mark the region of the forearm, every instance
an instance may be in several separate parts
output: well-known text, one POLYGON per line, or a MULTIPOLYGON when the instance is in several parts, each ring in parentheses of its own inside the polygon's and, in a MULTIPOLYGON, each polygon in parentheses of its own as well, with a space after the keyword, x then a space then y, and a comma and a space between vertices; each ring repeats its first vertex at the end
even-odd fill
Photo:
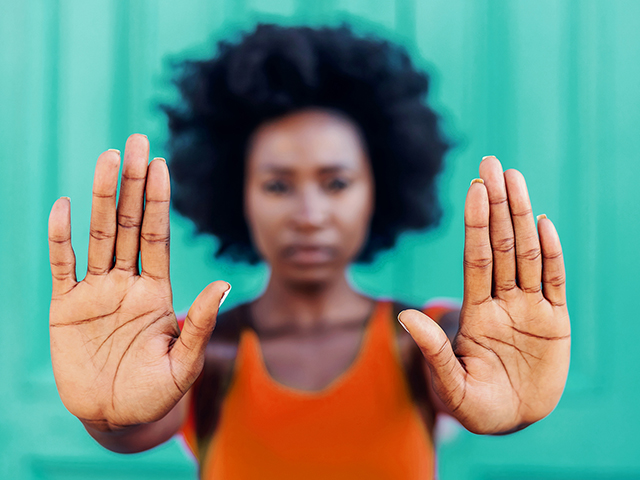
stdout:
POLYGON ((151 449, 165 442, 178 432, 186 417, 188 406, 188 395, 186 395, 166 416, 155 422, 119 428, 100 422, 81 420, 88 433, 101 445, 111 451, 118 453, 136 453, 151 449))

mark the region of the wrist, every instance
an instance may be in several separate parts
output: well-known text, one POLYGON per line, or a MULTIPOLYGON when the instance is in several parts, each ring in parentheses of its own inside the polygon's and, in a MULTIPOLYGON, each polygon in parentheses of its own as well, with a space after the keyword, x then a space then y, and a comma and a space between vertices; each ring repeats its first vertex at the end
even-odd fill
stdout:
POLYGON ((80 420, 87 431, 91 434, 95 433, 100 435, 107 434, 111 434, 115 435, 122 434, 128 434, 143 427, 145 424, 117 425, 119 424, 112 423, 106 420, 98 420, 80 419, 80 420))

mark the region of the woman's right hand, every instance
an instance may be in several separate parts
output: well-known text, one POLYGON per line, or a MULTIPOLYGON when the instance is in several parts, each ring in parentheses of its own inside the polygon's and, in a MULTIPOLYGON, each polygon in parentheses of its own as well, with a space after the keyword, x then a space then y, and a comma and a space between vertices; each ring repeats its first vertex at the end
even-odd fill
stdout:
POLYGON ((214 282, 204 289, 190 308, 181 333, 172 307, 172 293, 169 276, 169 212, 170 186, 168 169, 164 159, 155 159, 148 165, 149 143, 144 135, 133 135, 127 140, 119 199, 116 205, 120 152, 113 150, 105 151, 98 159, 94 179, 87 275, 80 283, 75 278, 75 257, 71 244, 70 205, 68 198, 58 199, 53 206, 49 221, 49 239, 53 289, 50 311, 50 333, 53 370, 61 399, 70 412, 94 429, 107 432, 159 420, 169 412, 189 389, 198 376, 203 366, 205 348, 214 327, 219 305, 230 286, 224 281, 214 282))

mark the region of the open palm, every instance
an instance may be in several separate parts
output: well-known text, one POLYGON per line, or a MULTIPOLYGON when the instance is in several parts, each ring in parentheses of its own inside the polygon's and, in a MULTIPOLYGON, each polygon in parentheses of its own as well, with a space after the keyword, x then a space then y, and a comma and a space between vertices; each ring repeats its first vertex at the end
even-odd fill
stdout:
POLYGON ((494 157, 486 157, 480 165, 481 180, 472 182, 467 196, 465 212, 464 296, 458 333, 452 346, 441 329, 429 318, 416 310, 402 312, 401 318, 422 351, 431 369, 434 389, 453 415, 468 429, 477 433, 504 433, 517 430, 544 417, 553 410, 563 391, 568 371, 570 351, 570 327, 565 295, 564 266, 559 238, 551 221, 541 217, 536 228, 524 177, 514 169, 503 173, 501 163, 494 157))
POLYGON ((169 210, 170 190, 167 166, 163 159, 155 159, 148 165, 148 141, 143 135, 133 135, 128 140, 125 152, 120 197, 116 208, 116 198, 120 153, 111 149, 98 158, 94 180, 87 276, 79 283, 75 276, 75 256, 71 247, 69 199, 59 199, 53 206, 49 223, 50 256, 53 279, 53 290, 50 314, 51 353, 54 373, 61 399, 69 411, 88 424, 105 431, 160 419, 179 401, 195 380, 202 369, 205 347, 214 326, 220 300, 229 288, 227 282, 214 282, 201 293, 189 311, 183 331, 179 330, 172 304, 172 294, 169 277, 169 210))

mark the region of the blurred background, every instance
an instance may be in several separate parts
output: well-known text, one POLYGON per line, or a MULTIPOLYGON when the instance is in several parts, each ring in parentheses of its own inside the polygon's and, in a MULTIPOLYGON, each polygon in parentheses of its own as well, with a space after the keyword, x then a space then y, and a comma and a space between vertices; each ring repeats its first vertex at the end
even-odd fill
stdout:
MULTIPOLYGON (((47 320, 51 284, 46 236, 47 213, 55 199, 64 195, 72 198, 73 240, 81 279, 85 270, 93 170, 96 157, 107 148, 123 149, 128 134, 139 131, 150 136, 152 156, 165 156, 166 121, 156 105, 177 98, 170 82, 170 61, 211 56, 216 40, 230 38, 262 21, 286 24, 335 25, 347 21, 360 33, 371 32, 405 45, 418 65, 432 74, 431 104, 441 113, 448 136, 458 144, 451 152, 440 185, 446 215, 437 231, 404 236, 398 248, 381 256, 373 265, 352 270, 353 281, 367 293, 420 304, 433 297, 462 297, 463 202, 482 155, 496 154, 506 168, 519 168, 527 179, 535 214, 546 213, 556 224, 565 249, 569 304, 573 327, 572 365, 565 393, 552 415, 521 432, 503 437, 477 437, 449 423, 439 426, 438 453, 440 479, 640 479, 640 375, 637 371, 639 325, 640 213, 640 0, 601 0, 215 0, 0 0, 0 303, 3 312, 0 342, 0 479, 195 479, 196 465, 176 439, 149 452, 126 456, 110 453, 98 446, 59 401, 50 365, 47 320)), ((222 278, 234 285, 226 309, 257 294, 265 283, 266 269, 212 260, 213 240, 193 236, 191 223, 175 215, 172 219, 172 277, 176 310, 186 310, 205 284, 222 278)))

